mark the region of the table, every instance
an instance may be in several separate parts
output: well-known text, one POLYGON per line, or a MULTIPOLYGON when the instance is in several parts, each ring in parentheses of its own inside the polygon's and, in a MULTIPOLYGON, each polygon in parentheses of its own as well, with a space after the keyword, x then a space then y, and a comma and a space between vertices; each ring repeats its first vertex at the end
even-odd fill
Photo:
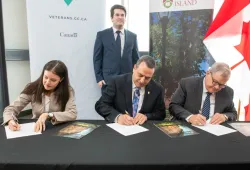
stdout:
MULTIPOLYGON (((75 170, 79 169, 118 170, 133 169, 131 170, 144 169, 158 170, 167 169, 217 169, 221 168, 238 169, 250 169, 250 138, 246 137, 238 132, 218 137, 203 131, 197 128, 189 126, 200 134, 198 135, 176 138, 169 137, 153 125, 154 122, 148 122, 142 126, 149 129, 149 131, 126 137, 122 135, 105 125, 107 122, 100 120, 84 120, 83 122, 98 124, 101 126, 80 140, 60 137, 54 135, 57 131, 69 124, 68 123, 52 126, 49 122, 46 130, 42 135, 38 135, 7 140, 4 128, 0 127, 0 169, 22 169, 29 170, 52 169, 75 170)), ((19 120, 23 123, 35 121, 36 120, 19 120)))

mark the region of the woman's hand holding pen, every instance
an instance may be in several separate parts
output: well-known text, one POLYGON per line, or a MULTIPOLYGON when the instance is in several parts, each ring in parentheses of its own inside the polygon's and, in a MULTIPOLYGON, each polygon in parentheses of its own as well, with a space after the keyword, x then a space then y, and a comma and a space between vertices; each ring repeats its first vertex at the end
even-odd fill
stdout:
POLYGON ((8 125, 9 129, 13 131, 17 131, 20 130, 20 125, 15 121, 11 119, 8 123, 8 125))

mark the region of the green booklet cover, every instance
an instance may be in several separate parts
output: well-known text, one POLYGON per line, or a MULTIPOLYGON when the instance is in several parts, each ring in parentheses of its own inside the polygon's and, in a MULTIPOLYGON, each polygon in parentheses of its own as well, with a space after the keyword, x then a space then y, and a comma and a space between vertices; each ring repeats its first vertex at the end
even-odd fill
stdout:
POLYGON ((101 125, 90 124, 90 123, 79 122, 75 122, 65 127, 58 131, 58 133, 56 135, 58 136, 72 138, 79 139, 88 134, 101 125))
POLYGON ((154 125, 170 137, 173 138, 177 137, 181 137, 185 136, 194 135, 198 134, 198 133, 187 126, 182 124, 179 122, 163 122, 159 123, 155 123, 154 125))

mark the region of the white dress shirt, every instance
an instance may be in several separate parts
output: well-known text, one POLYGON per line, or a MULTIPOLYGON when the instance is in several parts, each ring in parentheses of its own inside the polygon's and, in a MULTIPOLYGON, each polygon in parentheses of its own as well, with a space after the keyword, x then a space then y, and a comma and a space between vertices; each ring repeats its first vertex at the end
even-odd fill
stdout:
MULTIPOLYGON (((124 27, 122 30, 119 30, 120 31, 121 31, 120 36, 121 40, 121 57, 123 55, 123 51, 125 42, 125 36, 124 27)), ((118 31, 118 29, 117 29, 113 27, 111 28, 113 28, 113 32, 115 40, 116 40, 117 36, 116 30, 117 31, 118 31)))
MULTIPOLYGON (((140 95, 137 111, 137 113, 140 111, 142 106, 145 94, 145 87, 141 87, 143 88, 140 88, 140 95)), ((134 91, 136 90, 136 86, 132 80, 132 100, 133 102, 134 91)), ((117 115, 117 116, 114 121, 116 124, 118 121, 118 117, 122 114, 117 115)), ((132 103, 131 104, 132 106, 132 103)))
MULTIPOLYGON (((210 95, 210 111, 209 118, 210 118, 214 115, 215 101, 215 95, 217 94, 213 93, 210 95)), ((200 109, 199 113, 200 112, 202 115, 202 109, 205 99, 207 95, 207 91, 208 92, 205 85, 205 77, 203 80, 203 86, 202 99, 200 109)), ((191 115, 187 117, 186 120, 188 122, 190 121, 188 121, 192 115, 191 115)))
MULTIPOLYGON (((209 118, 211 118, 214 114, 215 102, 215 98, 216 94, 214 93, 213 92, 210 96, 210 111, 209 118)), ((203 107, 203 106, 205 99, 207 95, 207 91, 208 92, 205 86, 205 77, 203 80, 203 85, 202 100, 200 110, 201 112, 203 107)))

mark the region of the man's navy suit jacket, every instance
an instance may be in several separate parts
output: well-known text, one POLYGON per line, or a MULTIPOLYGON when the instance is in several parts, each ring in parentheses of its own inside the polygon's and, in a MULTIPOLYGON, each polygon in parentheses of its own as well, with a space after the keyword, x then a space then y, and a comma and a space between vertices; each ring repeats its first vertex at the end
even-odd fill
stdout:
POLYGON ((136 63, 139 58, 138 48, 137 41, 137 35, 125 29, 124 33, 125 35, 125 39, 122 58, 120 55, 121 53, 122 52, 117 50, 113 31, 112 27, 107 29, 106 29, 97 33, 97 35, 94 47, 94 53, 93 60, 96 79, 97 83, 102 80, 103 80, 107 83, 110 78, 114 76, 126 73, 128 73, 132 72, 134 64, 136 64, 136 63))

